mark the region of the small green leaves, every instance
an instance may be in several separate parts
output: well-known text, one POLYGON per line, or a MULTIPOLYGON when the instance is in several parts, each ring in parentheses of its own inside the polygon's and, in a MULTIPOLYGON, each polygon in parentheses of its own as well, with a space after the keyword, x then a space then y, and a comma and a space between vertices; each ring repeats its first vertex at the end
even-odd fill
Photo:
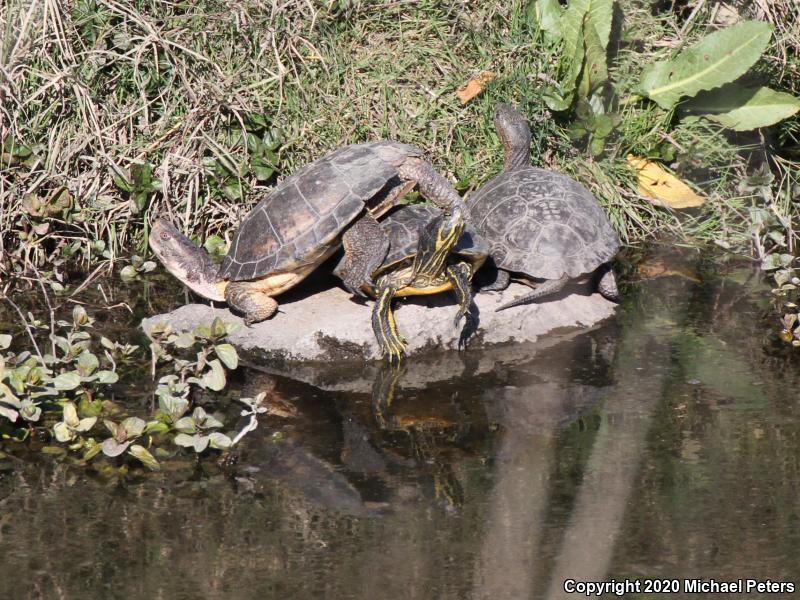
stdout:
POLYGON ((56 390, 66 391, 76 389, 81 383, 81 379, 80 374, 76 371, 72 371, 58 375, 53 380, 53 385, 56 390))
POLYGON ((214 346, 215 353, 223 364, 230 370, 235 370, 238 366, 238 355, 234 347, 228 343, 224 343, 214 346))
POLYGON ((692 97, 701 91, 713 89, 735 80, 746 72, 758 61, 768 44, 772 34, 772 28, 769 24, 758 21, 746 21, 710 34, 699 42, 682 50, 673 59, 651 63, 643 72, 641 85, 643 93, 665 109, 671 108, 683 97, 692 97))
POLYGON ((83 433, 91 429, 97 421, 97 417, 90 417, 83 419, 79 419, 75 404, 71 402, 66 402, 63 407, 63 420, 55 425, 53 430, 56 438, 59 442, 66 442, 74 440, 79 433, 83 433))
POLYGON ((151 470, 156 471, 160 470, 160 465, 150 452, 142 446, 135 444, 129 448, 128 453, 141 462, 145 466, 151 470))

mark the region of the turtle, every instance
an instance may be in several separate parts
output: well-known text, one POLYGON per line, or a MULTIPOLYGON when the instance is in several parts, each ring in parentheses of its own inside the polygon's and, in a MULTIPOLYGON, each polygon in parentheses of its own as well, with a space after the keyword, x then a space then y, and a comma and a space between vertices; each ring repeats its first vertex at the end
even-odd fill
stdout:
POLYGON ((497 105, 494 116, 494 123, 504 149, 504 171, 490 180, 472 195, 468 202, 473 225, 489 244, 491 258, 498 270, 496 281, 480 289, 484 291, 504 290, 512 278, 531 286, 534 290, 498 307, 497 311, 529 303, 560 290, 572 279, 582 278, 590 274, 594 277, 598 291, 606 298, 617 301, 619 297, 614 273, 609 263, 619 250, 619 240, 604 211, 595 198, 585 187, 566 175, 531 166, 530 153, 531 135, 527 119, 511 105, 502 103, 497 105), (532 278, 545 280, 537 285, 532 278))
POLYGON ((348 274, 343 283, 355 295, 363 295, 362 286, 372 284, 370 275, 385 258, 389 243, 385 233, 376 220, 416 185, 421 195, 442 208, 464 210, 463 200, 444 177, 435 171, 416 147, 390 140, 383 140, 344 146, 309 164, 281 182, 258 203, 244 219, 233 237, 229 252, 218 266, 201 250, 185 237, 168 221, 162 218, 154 221, 149 238, 151 247, 168 270, 197 294, 210 300, 227 302, 228 306, 242 313, 248 326, 271 317, 277 310, 278 304, 274 297, 296 285, 343 245, 348 274))
MULTIPOLYGON (((454 321, 456 327, 462 318, 469 315, 472 304, 471 278, 488 256, 488 245, 465 223, 463 211, 459 208, 442 210, 431 205, 404 205, 394 210, 380 224, 389 239, 389 249, 385 258, 373 273, 375 282, 363 284, 363 291, 375 299, 372 316, 372 327, 379 345, 390 362, 401 359, 405 350, 405 341, 397 330, 391 305, 393 298, 435 294, 453 290, 459 305, 454 321)), ((343 259, 333 272, 341 278, 347 279, 347 265, 343 259)))

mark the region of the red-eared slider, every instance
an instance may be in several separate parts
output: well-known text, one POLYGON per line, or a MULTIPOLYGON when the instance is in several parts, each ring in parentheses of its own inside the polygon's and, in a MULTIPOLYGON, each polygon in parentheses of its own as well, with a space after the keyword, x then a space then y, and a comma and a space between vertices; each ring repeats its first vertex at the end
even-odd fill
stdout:
POLYGON ((619 241, 603 210, 591 193, 578 183, 565 175, 532 167, 530 161, 530 131, 527 121, 514 107, 500 103, 495 110, 494 122, 504 148, 505 160, 504 172, 490 180, 474 194, 469 204, 474 226, 490 245, 490 255, 499 271, 496 282, 483 290, 504 290, 512 276, 536 289, 502 306, 498 310, 529 303, 536 299, 561 290, 569 280, 588 274, 596 275, 598 291, 607 298, 617 301, 618 293, 614 274, 608 263, 619 250, 619 241), (546 280, 536 286, 530 278, 546 280))
MULTIPOLYGON (((453 290, 459 305, 454 324, 468 313, 472 303, 471 278, 486 259, 488 248, 484 241, 472 231, 466 228, 461 208, 442 210, 432 206, 410 205, 396 209, 380 223, 389 240, 389 249, 385 258, 373 273, 376 283, 364 284, 363 290, 376 299, 372 317, 372 327, 380 346, 391 362, 401 358, 405 349, 405 341, 397 330, 391 304, 393 298, 418 295, 429 295, 453 290)), ((340 263, 334 272, 340 277, 347 278, 347 265, 340 263)))
POLYGON ((378 141, 343 147, 308 165, 283 181, 255 206, 242 223, 233 238, 230 251, 219 267, 170 223, 162 219, 154 223, 149 238, 152 249, 169 271, 195 292, 208 299, 227 302, 229 306, 243 313, 247 324, 267 319, 275 313, 278 305, 273 297, 296 285, 337 249, 340 243, 344 245, 347 276, 343 282, 352 293, 363 295, 362 287, 372 285, 371 275, 383 261, 389 248, 386 235, 375 219, 387 211, 404 194, 416 184, 421 195, 445 209, 463 210, 463 202, 451 185, 422 158, 421 151, 411 146, 391 141, 378 141))

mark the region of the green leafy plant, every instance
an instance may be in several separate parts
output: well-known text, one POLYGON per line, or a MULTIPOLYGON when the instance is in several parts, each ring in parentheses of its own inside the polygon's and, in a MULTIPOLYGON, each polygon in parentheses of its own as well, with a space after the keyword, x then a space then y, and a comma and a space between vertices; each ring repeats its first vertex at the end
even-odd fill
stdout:
POLYGON ((146 261, 141 257, 137 255, 133 255, 131 258, 131 264, 124 266, 120 271, 120 277, 125 281, 132 281, 138 278, 142 274, 148 273, 152 271, 156 268, 156 263, 153 261, 146 261))

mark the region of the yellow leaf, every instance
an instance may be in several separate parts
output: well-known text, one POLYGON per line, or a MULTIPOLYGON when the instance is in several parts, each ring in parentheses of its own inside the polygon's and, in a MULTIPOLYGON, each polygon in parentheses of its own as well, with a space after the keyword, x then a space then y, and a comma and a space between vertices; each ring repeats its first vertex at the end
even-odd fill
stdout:
POLYGON ((456 93, 462 104, 465 104, 471 100, 480 93, 488 82, 495 78, 495 73, 488 71, 483 71, 482 73, 472 78, 463 86, 458 89, 456 93))
POLYGON ((638 173, 638 190, 639 194, 651 200, 655 200, 654 204, 664 205, 674 209, 697 207, 703 205, 705 199, 697 194, 685 183, 665 170, 657 163, 649 161, 643 158, 639 158, 628 154, 627 159, 629 163, 638 173))

